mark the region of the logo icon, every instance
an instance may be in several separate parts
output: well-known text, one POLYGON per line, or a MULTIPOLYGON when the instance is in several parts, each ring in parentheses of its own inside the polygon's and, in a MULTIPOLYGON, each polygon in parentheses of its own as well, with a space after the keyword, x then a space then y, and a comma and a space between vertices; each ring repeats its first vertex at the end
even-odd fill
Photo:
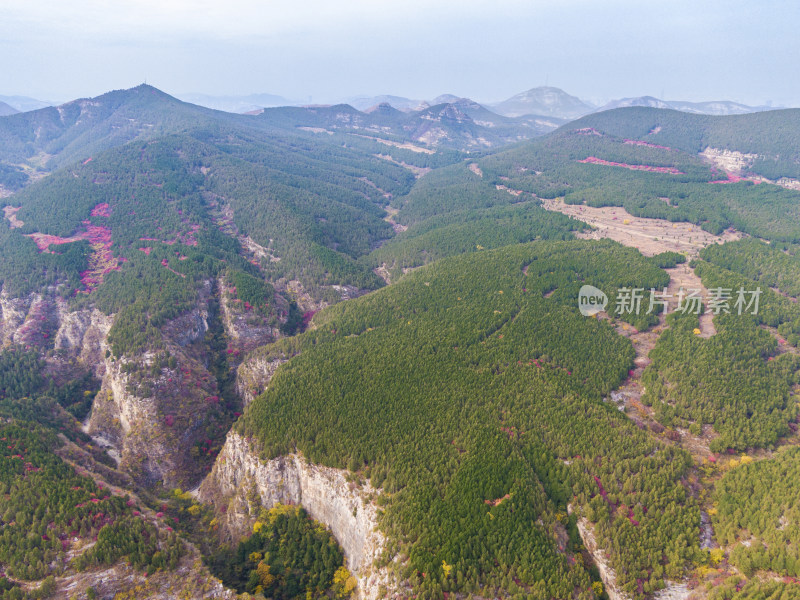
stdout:
POLYGON ((605 310, 605 308, 608 302, 608 298, 602 290, 590 285, 585 285, 580 288, 578 298, 579 310, 582 315, 587 316, 592 316, 605 310))

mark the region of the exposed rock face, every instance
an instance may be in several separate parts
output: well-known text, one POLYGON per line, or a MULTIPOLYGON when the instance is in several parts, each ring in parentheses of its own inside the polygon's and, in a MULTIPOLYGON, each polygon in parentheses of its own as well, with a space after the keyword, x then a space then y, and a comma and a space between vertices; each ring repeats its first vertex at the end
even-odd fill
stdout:
POLYGON ((247 356, 237 370, 236 379, 236 390, 246 407, 259 395, 264 392, 279 366, 287 360, 283 358, 270 358, 256 350, 247 356))
POLYGON ((106 363, 106 373, 101 390, 96 397, 86 430, 93 437, 102 438, 112 445, 120 457, 120 467, 131 474, 139 483, 152 484, 162 480, 167 486, 180 486, 199 478, 198 466, 190 455, 191 449, 198 439, 203 422, 202 399, 195 398, 191 386, 187 386, 190 393, 176 393, 175 387, 166 385, 167 380, 178 378, 178 373, 166 373, 175 377, 157 377, 150 393, 142 392, 135 382, 136 376, 125 372, 127 362, 109 359, 106 363))
POLYGON ((730 150, 707 147, 699 155, 704 158, 722 170, 736 174, 740 174, 747 169, 752 166, 753 162, 758 158, 758 154, 748 154, 730 150))
POLYGON ((17 332, 24 322, 30 309, 34 296, 30 296, 23 298, 11 298, 4 289, 0 294, 0 333, 3 343, 13 342, 17 332))
MULTIPOLYGON (((710 162, 718 168, 728 173, 736 175, 743 175, 751 168, 756 160, 763 157, 756 154, 751 154, 725 149, 720 149, 708 147, 700 153, 700 156, 710 162)), ((751 174, 749 179, 757 183, 762 182, 771 183, 787 189, 796 190, 800 190, 800 180, 787 177, 782 177, 776 180, 770 180, 765 177, 751 174)))
POLYGON ((96 309, 88 310, 69 311, 67 303, 63 298, 50 294, 33 294, 20 298, 12 298, 3 290, 0 294, 0 345, 11 344, 19 344, 44 350, 55 349, 61 357, 79 360, 94 371, 96 376, 103 376, 103 359, 106 349, 106 337, 113 322, 113 317, 105 315, 96 309))
POLYGON ((95 376, 102 378, 105 373, 105 354, 108 347, 106 340, 109 331, 113 323, 113 317, 105 315, 96 309, 70 312, 62 310, 60 316, 60 325, 56 334, 54 342, 55 349, 70 357, 75 358, 94 371, 95 376))
POLYGON ((259 509, 250 502, 255 494, 263 506, 270 507, 278 503, 302 505, 311 517, 327 525, 344 550, 349 569, 358 580, 359 597, 370 599, 378 598, 381 585, 390 591, 395 588, 388 570, 376 568, 373 564, 383 551, 384 539, 378 528, 378 509, 370 500, 378 492, 368 484, 361 486, 347 481, 345 471, 307 463, 301 456, 294 454, 266 461, 260 460, 250 442, 236 433, 231 431, 213 469, 201 486, 199 492, 201 499, 215 503, 219 508, 225 507, 224 525, 231 536, 237 537, 249 531, 259 509))
POLYGON ((584 517, 579 517, 577 524, 579 533, 584 545, 592 556, 597 567, 606 592, 610 600, 630 600, 630 597, 617 587, 616 574, 606 558, 604 549, 600 547, 596 541, 591 523, 584 517))
POLYGON ((0 326, 1 339, 3 343, 12 343, 44 349, 53 348, 53 337, 59 325, 59 314, 58 305, 62 300, 51 295, 41 294, 32 294, 22 298, 12 298, 3 291, 0 295, 0 315, 2 319, 0 326))
POLYGON ((107 339, 114 318, 95 309, 70 310, 68 302, 51 291, 17 298, 0 291, 0 345, 19 344, 44 352, 55 351, 45 357, 53 373, 74 373, 75 368, 87 367, 102 383, 84 430, 102 447, 106 447, 113 458, 140 483, 148 485, 160 481, 169 486, 191 487, 198 483, 211 467, 213 441, 218 440, 217 450, 234 415, 222 407, 216 379, 208 370, 210 358, 204 338, 208 330, 209 308, 212 295, 212 282, 208 281, 201 289, 196 307, 161 327, 167 354, 148 352, 116 359, 110 355, 107 339), (219 431, 216 435, 208 435, 210 423, 219 431), (172 357, 168 364, 163 364, 166 356, 172 357))
POLYGON ((667 581, 665 588, 658 591, 653 594, 653 600, 688 600, 692 595, 692 590, 690 590, 687 584, 682 582, 679 583, 667 581))
POLYGON ((274 315, 264 316, 247 309, 239 302, 233 302, 226 291, 227 287, 226 282, 220 280, 219 285, 221 290, 220 297, 220 314, 225 331, 232 344, 239 352, 247 352, 256 348, 273 342, 281 336, 280 325, 286 322, 286 315, 289 310, 289 303, 281 294, 275 294, 272 300, 275 305, 275 311, 280 317, 274 315))
POLYGON ((302 312, 315 312, 327 307, 331 304, 324 300, 317 300, 307 291, 299 280, 293 280, 287 281, 283 280, 279 280, 275 283, 277 287, 284 290, 290 294, 302 312))
POLYGON ((153 353, 121 358, 106 357, 102 387, 96 398, 86 428, 88 433, 111 444, 121 456, 120 468, 130 473, 141 484, 150 485, 160 481, 169 487, 192 487, 203 477, 204 462, 209 462, 211 458, 200 456, 199 449, 207 436, 206 429, 209 423, 224 420, 216 381, 207 368, 208 358, 204 340, 208 325, 211 282, 206 282, 196 307, 165 325, 162 330, 167 353, 175 360, 172 367, 157 362, 160 357, 153 353))

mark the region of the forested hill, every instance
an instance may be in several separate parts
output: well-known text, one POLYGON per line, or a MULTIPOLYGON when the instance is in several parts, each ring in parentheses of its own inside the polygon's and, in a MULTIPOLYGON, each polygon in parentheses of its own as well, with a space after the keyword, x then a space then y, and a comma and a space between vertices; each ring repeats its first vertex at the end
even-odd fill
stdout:
POLYGON ((563 123, 562 119, 531 116, 516 118, 497 115, 479 104, 466 99, 461 99, 453 102, 437 104, 419 111, 402 112, 387 104, 381 104, 362 112, 348 105, 266 108, 257 118, 258 122, 274 126, 312 128, 329 132, 336 131, 359 132, 363 135, 376 136, 393 141, 409 141, 420 144, 422 148, 446 148, 460 150, 481 151, 540 136, 550 132, 563 123))
POLYGON ((709 147, 758 155, 750 167, 751 171, 771 179, 782 177, 800 177, 800 109, 789 109, 769 111, 741 115, 721 116, 690 114, 673 110, 644 107, 630 107, 596 113, 567 124, 564 128, 570 130, 589 128, 621 138, 632 139, 669 147, 696 154, 709 147))
POLYGON ((596 598, 576 542, 575 518, 567 517, 567 505, 582 506, 608 550, 622 589, 636 599, 663 586, 663 578, 680 579, 688 562, 701 557, 697 543, 698 511, 684 484, 689 455, 655 441, 620 412, 599 401, 627 375, 633 361, 633 348, 608 322, 580 317, 573 301, 582 281, 593 281, 613 297, 617 288, 636 282, 658 288, 669 278, 636 251, 610 242, 537 242, 440 260, 375 293, 331 308, 315 317, 315 328, 296 338, 282 340, 268 350, 275 356, 294 356, 237 424, 241 433, 258 438, 269 457, 299 449, 312 462, 352 470, 384 490, 382 528, 401 560, 391 563, 402 580, 410 581, 422 598, 441 598, 443 591, 494 597, 523 593, 529 598, 596 598))
POLYGON ((142 297, 140 309, 151 315, 190 307, 199 283, 227 268, 256 273, 271 280, 298 280, 316 298, 340 299, 333 285, 372 289, 384 284, 368 267, 355 260, 392 235, 391 225, 384 220, 387 197, 407 193, 414 176, 405 168, 362 151, 343 148, 326 140, 311 140, 289 136, 253 136, 244 131, 219 127, 166 136, 149 142, 139 141, 93 156, 94 160, 55 172, 4 201, 15 208, 16 228, 0 227, 0 247, 6 260, 0 266, 0 278, 8 295, 24 295, 58 282, 61 295, 84 297, 112 313, 142 297))
POLYGON ((385 104, 363 113, 347 105, 269 108, 258 115, 244 115, 221 112, 183 102, 151 86, 144 84, 130 89, 113 91, 94 98, 77 100, 55 107, 50 107, 0 118, 0 163, 21 173, 13 178, 0 172, 0 183, 10 189, 18 189, 25 183, 28 174, 19 168, 24 167, 47 171, 90 157, 94 153, 138 139, 150 139, 203 126, 220 125, 270 132, 284 130, 302 134, 320 130, 359 133, 363 139, 378 138, 397 144, 411 142, 421 145, 417 152, 431 153, 433 148, 448 148, 456 150, 484 150, 542 135, 555 129, 561 122, 553 119, 501 117, 468 100, 434 106, 418 112, 402 113, 385 104))
MULTIPOLYGON (((543 198, 563 197, 566 203, 596 206, 624 206, 632 215, 695 223, 716 235, 729 227, 766 239, 796 242, 800 240, 800 192, 736 175, 710 163, 695 150, 702 143, 698 137, 690 151, 669 145, 674 141, 686 147, 689 143, 677 133, 672 134, 675 140, 658 139, 663 131, 671 131, 669 122, 659 126, 661 117, 674 118, 687 127, 695 119, 701 120, 741 122, 751 119, 779 118, 783 114, 794 114, 789 111, 738 116, 708 117, 661 110, 632 108, 608 112, 621 123, 610 133, 603 131, 603 115, 592 116, 596 121, 581 120, 563 127, 549 135, 484 157, 476 161, 487 182, 543 198), (637 127, 621 124, 628 114, 637 127), (659 133, 648 136, 647 131, 655 131, 660 127, 659 133)), ((753 126, 764 140, 779 136, 780 121, 762 131, 753 126)), ((730 133, 731 143, 744 144, 745 134, 737 136, 730 133)), ((755 160, 751 169, 770 162, 755 160)), ((798 146, 794 141, 788 151, 796 153, 798 146)))
MULTIPOLYGON (((55 107, 50 107, 0 118, 0 161, 8 163, 28 163, 48 169, 69 164, 104 149, 121 145, 135 139, 150 139, 166 133, 178 131, 213 120, 215 111, 182 102, 148 85, 141 85, 131 89, 113 91, 91 99, 80 99, 55 107)), ((215 113, 218 118, 226 113, 215 113)))

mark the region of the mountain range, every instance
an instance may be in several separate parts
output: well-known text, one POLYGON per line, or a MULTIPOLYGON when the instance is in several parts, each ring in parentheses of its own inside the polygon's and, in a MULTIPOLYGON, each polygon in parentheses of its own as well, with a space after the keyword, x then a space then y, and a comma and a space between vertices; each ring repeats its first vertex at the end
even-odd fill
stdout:
MULTIPOLYGON (((482 103, 487 109, 501 116, 516 117, 532 115, 567 120, 572 120, 593 112, 633 106, 646 106, 658 108, 670 108, 684 112, 700 114, 721 115, 744 114, 772 109, 766 106, 750 106, 730 101, 708 101, 704 102, 666 101, 649 96, 645 96, 613 100, 599 107, 569 94, 558 88, 544 86, 531 89, 500 102, 482 103)), ((282 106, 297 106, 303 103, 289 101, 281 97, 268 94, 255 94, 247 96, 214 96, 202 94, 186 94, 178 97, 189 102, 215 109, 240 113, 256 111, 262 108, 282 106)), ((403 112, 419 111, 440 104, 451 104, 461 101, 475 102, 452 94, 443 94, 431 100, 415 99, 390 95, 352 97, 343 102, 363 112, 380 104, 388 104, 403 112)))
POLYGON ((186 94, 178 94, 176 97, 186 102, 217 110, 234 113, 244 113, 269 107, 286 106, 298 104, 281 96, 263 93, 240 96, 231 95, 221 96, 207 94, 190 93, 186 94))
POLYGON ((745 600, 800 597, 795 500, 800 494, 800 456, 796 450, 800 382, 800 109, 725 116, 692 114, 667 107, 629 106, 560 119, 558 111, 582 112, 588 105, 551 89, 516 96, 506 109, 542 115, 503 116, 469 99, 446 95, 407 112, 382 101, 360 110, 350 105, 270 107, 239 114, 197 106, 145 85, 0 118, 0 510, 0 595, 5 597, 292 598, 574 598, 745 600), (760 310, 748 315, 626 310, 622 300, 634 287, 677 295, 684 284, 704 291, 761 289, 760 310), (613 303, 592 318, 579 311, 580 290, 590 284, 613 303))

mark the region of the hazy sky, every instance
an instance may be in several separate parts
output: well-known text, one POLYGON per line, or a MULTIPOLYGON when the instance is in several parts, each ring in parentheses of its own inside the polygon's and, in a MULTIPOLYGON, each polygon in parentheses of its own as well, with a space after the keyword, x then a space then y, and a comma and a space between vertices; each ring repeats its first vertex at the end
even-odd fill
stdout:
POLYGON ((220 95, 268 92, 306 101, 323 102, 354 96, 387 93, 423 99, 450 92, 483 101, 500 100, 521 91, 547 83, 589 100, 645 95, 687 100, 729 99, 751 104, 800 105, 800 79, 798 75, 800 4, 794 0, 667 0, 315 0, 0 0, 0 95, 22 94, 45 99, 66 100, 134 86, 145 80, 169 93, 197 92, 220 95))

